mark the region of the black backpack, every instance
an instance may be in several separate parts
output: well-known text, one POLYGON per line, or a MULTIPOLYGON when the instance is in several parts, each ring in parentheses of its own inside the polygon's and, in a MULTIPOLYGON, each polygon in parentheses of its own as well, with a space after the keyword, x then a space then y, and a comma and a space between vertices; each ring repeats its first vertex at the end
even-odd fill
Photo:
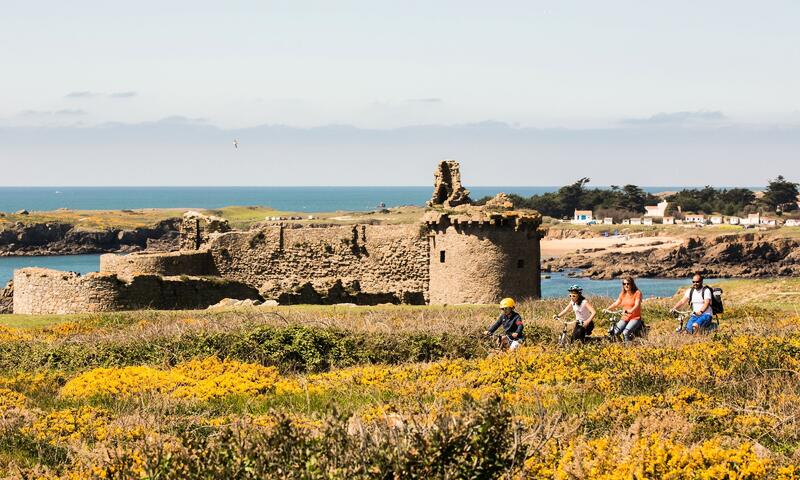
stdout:
MULTIPOLYGON (((717 287, 713 288, 704 285, 702 291, 701 289, 701 294, 707 289, 711 291, 711 307, 713 315, 718 315, 724 313, 724 308, 722 300, 723 289, 717 287)), ((690 291, 689 301, 691 304, 692 295, 694 295, 694 290, 693 287, 690 291)))

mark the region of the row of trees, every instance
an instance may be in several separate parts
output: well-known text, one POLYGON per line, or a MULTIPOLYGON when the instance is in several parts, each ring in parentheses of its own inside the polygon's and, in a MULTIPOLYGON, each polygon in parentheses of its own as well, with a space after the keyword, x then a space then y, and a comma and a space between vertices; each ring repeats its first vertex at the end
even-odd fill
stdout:
MULTIPOLYGON (((572 217, 575 209, 591 210, 597 213, 604 212, 611 216, 635 216, 645 211, 644 205, 657 203, 659 199, 635 185, 627 185, 620 187, 613 184, 609 189, 589 188, 585 186, 590 182, 589 178, 584 177, 573 183, 562 187, 558 191, 531 196, 527 198, 512 194, 511 198, 515 205, 522 208, 529 208, 534 209, 545 215, 557 218, 572 217)), ((490 197, 479 199, 478 204, 486 202, 490 197)))
MULTIPOLYGON (((634 185, 617 186, 613 185, 608 189, 586 188, 591 179, 584 177, 569 185, 561 187, 558 191, 536 195, 527 198, 514 194, 510 195, 515 205, 521 208, 529 208, 534 209, 545 215, 556 218, 571 217, 576 209, 591 210, 599 217, 612 217, 616 220, 637 216, 646 212, 645 205, 653 205, 662 200, 634 185)), ((671 205, 667 215, 675 214, 680 206, 681 211, 711 214, 717 212, 727 215, 743 214, 757 212, 789 212, 797 209, 798 184, 787 180, 781 175, 770 181, 762 197, 757 199, 754 192, 745 188, 717 189, 710 186, 697 189, 685 189, 667 198, 671 205)), ((478 204, 485 203, 490 197, 479 199, 478 204)))
POLYGON ((711 214, 717 212, 727 215, 738 215, 757 212, 768 213, 775 212, 780 214, 797 210, 798 184, 787 180, 782 176, 770 180, 761 198, 757 198, 754 192, 746 188, 716 189, 709 186, 699 189, 685 189, 667 198, 673 210, 679 207, 683 211, 711 214))

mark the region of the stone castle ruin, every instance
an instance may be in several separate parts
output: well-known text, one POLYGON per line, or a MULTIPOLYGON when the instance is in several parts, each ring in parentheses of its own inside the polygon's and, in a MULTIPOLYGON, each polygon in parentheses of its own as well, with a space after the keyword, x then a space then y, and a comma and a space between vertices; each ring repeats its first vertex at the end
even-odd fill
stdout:
POLYGON ((248 230, 233 230, 224 219, 187 211, 180 224, 181 251, 165 253, 111 254, 101 255, 100 272, 85 275, 34 268, 17 270, 14 275, 13 306, 15 313, 39 314, 144 309, 181 309, 204 308, 225 298, 275 300, 282 304, 310 303, 329 304, 345 303, 368 304, 390 303, 425 304, 495 303, 503 297, 532 298, 540 297, 540 214, 531 211, 521 212, 502 206, 474 206, 461 182, 458 162, 447 160, 440 162, 436 171, 434 194, 420 223, 397 225, 306 225, 270 222, 255 225, 248 230))

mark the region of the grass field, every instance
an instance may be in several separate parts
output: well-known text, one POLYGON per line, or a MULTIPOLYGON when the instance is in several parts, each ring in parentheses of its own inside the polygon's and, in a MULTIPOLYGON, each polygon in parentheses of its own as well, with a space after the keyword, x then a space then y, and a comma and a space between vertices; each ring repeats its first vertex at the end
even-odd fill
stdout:
MULTIPOLYGON (((519 309, 526 321, 526 345, 514 354, 497 353, 480 334, 498 313, 494 306, 427 307, 423 306, 300 306, 176 312, 155 311, 39 317, 0 316, 0 473, 31 478, 648 478, 798 478, 800 471, 800 321, 792 295, 800 289, 800 279, 724 282, 727 313, 716 334, 696 337, 677 335, 668 312, 674 299, 646 301, 643 314, 651 328, 648 338, 631 345, 604 343, 559 348, 555 341, 561 326, 550 317, 563 306, 564 300, 524 302, 519 309)), ((603 335, 606 320, 600 319, 594 335, 603 335)), ((593 303, 601 309, 610 299, 594 298, 593 303)))
MULTIPOLYGON (((416 207, 402 207, 370 212, 335 212, 313 213, 277 211, 269 207, 259 206, 231 206, 218 209, 194 209, 205 214, 220 216, 228 220, 232 227, 245 229, 254 223, 263 221, 268 217, 301 217, 294 222, 305 224, 332 224, 373 223, 393 224, 412 223, 418 221, 423 213, 423 209, 416 207)), ((34 211, 26 215, 8 213, 0 217, 0 228, 19 222, 26 224, 57 222, 71 224, 85 230, 122 229, 131 229, 151 226, 165 219, 181 216, 192 208, 176 209, 100 210, 62 210, 43 212, 34 211)))

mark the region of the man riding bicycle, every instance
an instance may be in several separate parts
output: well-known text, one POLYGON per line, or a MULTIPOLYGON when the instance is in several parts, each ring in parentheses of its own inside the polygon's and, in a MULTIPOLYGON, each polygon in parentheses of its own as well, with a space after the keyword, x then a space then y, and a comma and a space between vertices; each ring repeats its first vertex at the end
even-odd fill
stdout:
POLYGON ((509 344, 509 350, 513 351, 520 346, 524 339, 523 328, 523 321, 521 315, 514 310, 515 306, 515 301, 511 298, 504 298, 500 303, 501 313, 496 321, 484 332, 487 336, 493 334, 501 325, 505 336, 509 344))
POLYGON ((691 334, 699 332, 702 329, 708 328, 711 323, 713 318, 712 301, 712 290, 708 287, 704 287, 703 282, 703 276, 696 272, 692 279, 692 286, 675 306, 671 310, 675 312, 687 303, 691 305, 692 312, 684 331, 691 334))

